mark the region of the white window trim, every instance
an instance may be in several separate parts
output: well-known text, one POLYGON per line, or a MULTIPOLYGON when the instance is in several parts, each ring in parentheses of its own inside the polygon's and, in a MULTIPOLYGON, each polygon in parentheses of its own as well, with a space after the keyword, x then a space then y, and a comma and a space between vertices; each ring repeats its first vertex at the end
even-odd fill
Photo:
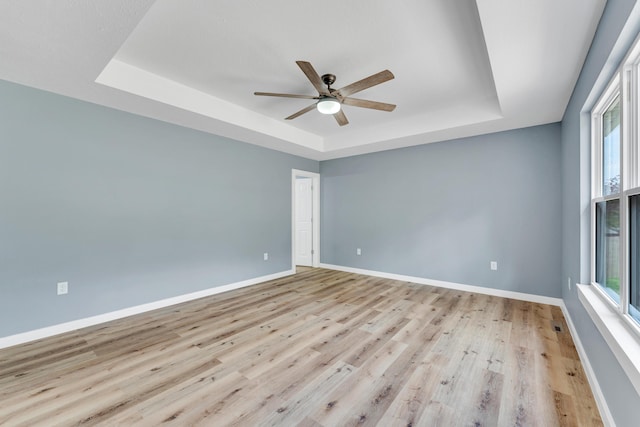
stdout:
POLYGON ((640 117, 638 93, 640 84, 640 36, 638 36, 613 77, 595 104, 591 116, 591 192, 590 209, 591 213, 590 236, 590 285, 577 284, 578 297, 620 364, 638 394, 640 394, 640 324, 628 314, 629 299, 629 278, 627 258, 629 241, 628 226, 628 197, 640 193, 640 154, 635 143, 639 137, 640 117), (620 267, 621 278, 620 305, 595 281, 595 203, 613 199, 620 199, 621 254, 620 267), (609 107, 619 92, 620 96, 621 155, 620 176, 620 190, 618 194, 604 196, 602 189, 602 115, 609 107))
POLYGON ((640 192, 640 185, 637 174, 640 167, 636 144, 631 142, 637 141, 639 116, 637 108, 640 101, 637 94, 640 60, 640 36, 638 36, 624 58, 610 81, 602 92, 591 112, 591 192, 590 211, 591 215, 590 234, 590 281, 620 315, 627 317, 634 325, 638 325, 629 315, 629 276, 627 259, 629 240, 628 202, 629 196, 640 192), (595 261, 596 242, 595 229, 595 203, 616 199, 620 201, 620 225, 621 245, 620 270, 621 277, 620 302, 615 301, 596 284, 595 261), (621 157, 620 170, 620 191, 612 195, 603 195, 602 180, 602 116, 618 95, 620 99, 620 153, 621 157))
POLYGON ((599 290, 598 285, 584 285, 578 284, 578 295, 581 302, 617 359, 638 394, 640 394, 640 352, 640 342, 638 338, 640 330, 632 321, 621 315, 617 308, 613 307, 609 297, 599 290))

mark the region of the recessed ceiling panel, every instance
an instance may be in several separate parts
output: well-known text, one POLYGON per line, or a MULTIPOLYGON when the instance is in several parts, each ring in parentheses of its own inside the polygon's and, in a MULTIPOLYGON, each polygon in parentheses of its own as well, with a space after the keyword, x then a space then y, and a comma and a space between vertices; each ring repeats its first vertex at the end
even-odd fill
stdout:
MULTIPOLYGON (((396 79, 360 92, 357 97, 396 104, 396 110, 390 113, 348 106, 343 106, 350 124, 341 129, 332 118, 312 111, 286 124, 325 138, 339 139, 346 134, 361 133, 365 137, 376 127, 392 126, 396 122, 416 121, 418 131, 430 129, 429 116, 443 110, 453 111, 461 105, 494 112, 500 110, 475 2, 425 1, 327 1, 320 3, 281 1, 250 1, 216 2, 159 0, 150 10, 115 56, 117 60, 279 121, 312 103, 303 99, 255 97, 253 91, 278 92, 317 95, 316 91, 296 64, 297 59, 311 62, 319 74, 330 73, 337 75, 333 88, 341 87, 385 69, 392 70, 396 79)), ((252 127, 250 118, 244 125, 252 127)))

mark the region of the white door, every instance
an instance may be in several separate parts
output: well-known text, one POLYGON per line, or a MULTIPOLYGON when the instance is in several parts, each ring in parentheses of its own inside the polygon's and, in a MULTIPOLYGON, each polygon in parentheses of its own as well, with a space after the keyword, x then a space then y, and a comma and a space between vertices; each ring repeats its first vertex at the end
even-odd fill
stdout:
POLYGON ((295 212, 295 228, 296 250, 296 265, 305 266, 312 266, 312 247, 313 243, 312 234, 312 199, 312 179, 308 178, 296 178, 295 189, 296 189, 295 200, 296 205, 295 212))

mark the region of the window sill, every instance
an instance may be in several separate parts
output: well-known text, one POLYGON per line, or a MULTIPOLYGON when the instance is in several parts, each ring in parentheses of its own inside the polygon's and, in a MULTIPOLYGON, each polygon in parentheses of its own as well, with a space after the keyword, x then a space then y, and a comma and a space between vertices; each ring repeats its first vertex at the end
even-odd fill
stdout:
POLYGON ((640 394, 640 350, 640 339, 636 333, 631 330, 631 326, 626 324, 625 320, 608 302, 604 300, 605 296, 603 295, 591 285, 583 285, 577 284, 578 295, 581 302, 617 359, 624 370, 639 396, 640 394))

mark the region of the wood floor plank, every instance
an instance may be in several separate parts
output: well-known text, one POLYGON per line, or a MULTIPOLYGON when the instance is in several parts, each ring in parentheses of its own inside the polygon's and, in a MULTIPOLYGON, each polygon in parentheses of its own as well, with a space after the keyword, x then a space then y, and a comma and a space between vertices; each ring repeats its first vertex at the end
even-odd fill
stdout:
POLYGON ((478 380, 471 385, 471 399, 474 403, 471 409, 461 413, 462 425, 485 426, 492 426, 498 424, 499 415, 504 379, 504 375, 490 370, 485 369, 477 374, 478 380))
POLYGON ((316 427, 342 425, 417 426, 602 426, 602 422, 561 309, 557 307, 324 269, 304 268, 294 275, 95 326, 0 350, 0 425, 15 426, 88 425, 161 425, 246 426, 294 425, 316 427))
POLYGON ((355 369, 351 366, 341 361, 328 366, 322 374, 314 378, 296 394, 286 401, 284 405, 265 419, 261 424, 273 426, 292 425, 302 422, 312 410, 316 408, 318 396, 323 396, 329 393, 341 384, 354 373, 355 369))
POLYGON ((358 374, 352 376, 340 386, 327 395, 322 396, 310 417, 325 426, 341 425, 341 421, 355 413, 355 406, 370 394, 372 390, 372 386, 406 350, 408 346, 406 344, 391 340, 386 343, 380 350, 359 369, 353 368, 358 374))
POLYGON ((427 361, 426 359, 421 362, 411 374, 406 384, 400 391, 380 420, 379 425, 392 426, 417 426, 422 424, 429 425, 433 422, 433 419, 428 419, 423 423, 419 422, 432 396, 437 383, 440 381, 438 372, 445 363, 445 359, 435 360, 438 358, 433 358, 427 361))
POLYGON ((232 408, 233 412, 227 412, 228 424, 244 426, 258 425, 272 414, 285 406, 286 399, 296 394, 293 390, 297 391, 309 382, 314 375, 320 375, 319 370, 313 368, 318 365, 319 353, 309 349, 305 349, 281 361, 279 365, 257 377, 251 380, 254 387, 251 391, 251 398, 242 400, 232 408), (290 380, 295 377, 294 383, 290 380))
POLYGON ((601 426, 602 424, 597 407, 593 404, 596 403, 591 399, 582 399, 580 393, 584 390, 589 388, 588 381, 581 363, 578 358, 563 358, 564 370, 571 386, 571 393, 566 393, 571 395, 576 408, 576 413, 578 420, 578 425, 586 425, 601 426))
POLYGON ((229 371, 228 366, 220 364, 198 375, 167 389, 150 398, 144 407, 130 407, 113 417, 113 425, 134 425, 136 419, 143 419, 145 425, 155 425, 175 423, 184 425, 183 418, 193 412, 204 403, 209 402, 207 406, 211 412, 220 411, 223 406, 228 403, 229 398, 237 394, 237 390, 246 384, 246 379, 235 371, 229 371))
POLYGON ((358 404, 353 406, 350 412, 339 423, 339 425, 376 425, 380 419, 387 410, 405 384, 428 350, 423 345, 413 345, 406 348, 391 364, 383 374, 378 376, 371 381, 368 388, 368 392, 364 393, 363 397, 358 404))

